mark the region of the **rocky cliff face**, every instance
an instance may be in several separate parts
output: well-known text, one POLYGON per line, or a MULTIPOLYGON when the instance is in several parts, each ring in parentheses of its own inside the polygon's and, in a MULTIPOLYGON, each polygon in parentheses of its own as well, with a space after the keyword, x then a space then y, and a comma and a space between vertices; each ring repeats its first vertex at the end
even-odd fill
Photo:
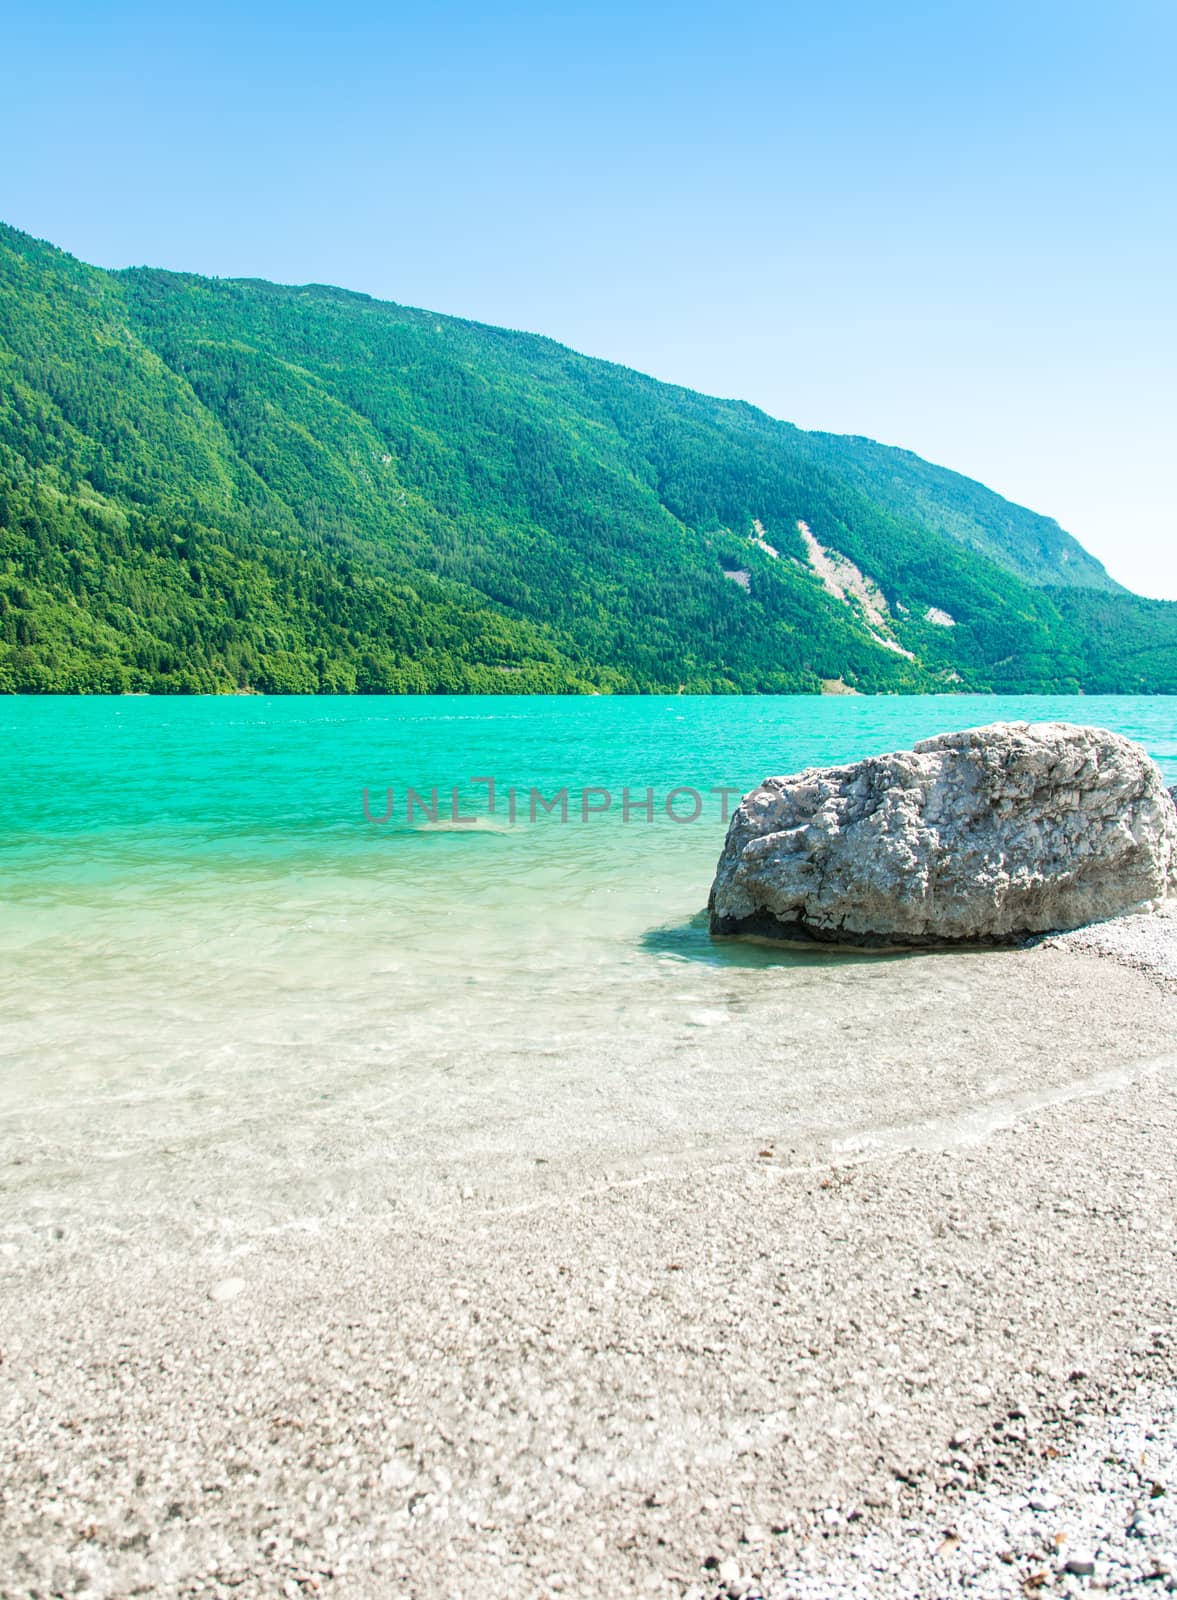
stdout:
POLYGON ((1177 811, 1154 762, 1131 741, 1100 728, 1017 722, 939 736, 913 748, 850 765, 769 778, 746 798, 733 816, 711 893, 711 932, 869 947, 945 945, 965 941, 1009 943, 1039 932, 1063 930, 1157 903, 1177 884, 1177 811))

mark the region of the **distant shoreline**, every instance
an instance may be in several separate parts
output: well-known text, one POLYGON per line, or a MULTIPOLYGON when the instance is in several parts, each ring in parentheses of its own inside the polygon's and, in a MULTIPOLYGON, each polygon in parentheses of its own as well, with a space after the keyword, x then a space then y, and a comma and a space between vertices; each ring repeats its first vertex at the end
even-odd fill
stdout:
POLYGON ((1177 698, 1177 690, 1101 690, 1022 688, 967 688, 922 690, 810 690, 766 691, 718 690, 710 691, 569 689, 544 691, 527 688, 500 691, 431 689, 419 691, 295 691, 243 688, 210 691, 181 689, 108 691, 87 689, 71 690, 12 690, 0 685, 0 703, 5 699, 201 699, 262 698, 354 701, 360 699, 419 701, 425 699, 469 698, 510 700, 517 698, 572 699, 599 698, 622 699, 784 699, 935 699, 958 700, 963 698, 1152 699, 1177 698))

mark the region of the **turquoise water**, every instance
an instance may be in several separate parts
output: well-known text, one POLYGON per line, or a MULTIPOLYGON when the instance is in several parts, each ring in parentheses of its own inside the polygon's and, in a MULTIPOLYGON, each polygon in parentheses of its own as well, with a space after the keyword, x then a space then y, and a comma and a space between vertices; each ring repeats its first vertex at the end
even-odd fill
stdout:
MULTIPOLYGON (((946 1008, 974 1004, 977 983, 1000 990, 1001 960, 856 962, 711 944, 701 914, 724 831, 718 786, 744 791, 767 774, 861 757, 954 727, 1018 718, 1100 722, 1142 742, 1177 782, 1177 701, 1150 698, 352 699, 0 699, 0 1120, 15 1238, 77 1207, 119 1229, 130 1213, 229 1231, 472 1192, 490 1202, 524 1173, 595 1154, 609 1171, 642 1171, 744 1138, 770 1137, 797 1153, 916 1115, 934 1075, 946 1008), (904 1018, 913 1048, 893 1063, 886 1109, 846 1055, 867 1016, 904 1018), (749 1085, 747 1061, 768 1047, 788 1054, 777 1103, 749 1085), (569 821, 528 807, 530 789, 569 792, 569 821), (439 792, 436 818, 404 812, 407 786, 439 792), (633 803, 653 791, 655 818, 621 816, 625 786, 633 803), (611 808, 580 818, 583 790, 610 791, 611 808), (697 822, 670 821, 662 805, 675 788, 680 815, 702 807, 697 822), (496 811, 470 779, 496 778, 496 811)), ((996 1103, 1007 1086, 961 1068, 957 1050, 952 1104, 996 1103)))
MULTIPOLYGON (((748 788, 768 773, 858 758, 952 728, 1005 719, 1088 721, 1113 728, 1143 743, 1171 778, 1177 778, 1177 701, 1159 697, 960 697, 558 698, 6 698, 0 702, 0 742, 4 751, 0 823, 8 885, 19 892, 25 875, 127 877, 165 865, 178 872, 372 867, 395 832, 397 862, 435 860, 436 843, 410 838, 403 824, 405 788, 440 789, 439 814, 449 815, 451 786, 460 786, 463 810, 487 812, 487 787, 469 784, 470 777, 494 775, 498 782, 497 822, 506 823, 506 790, 517 786, 519 820, 526 821, 528 789, 540 786, 546 798, 568 785, 574 816, 584 787, 606 786, 614 797, 606 833, 618 848, 623 786, 636 804, 652 785, 659 801, 650 848, 661 854, 671 832, 686 856, 706 863, 715 852, 720 800, 710 797, 696 827, 670 828, 661 801, 675 786, 748 788), (394 823, 382 831, 365 822, 360 795, 368 787, 371 813, 381 818, 389 784, 397 789, 394 823)), ((583 858, 584 828, 551 846, 583 858)), ((645 817, 635 809, 628 822, 636 840, 645 817)), ((523 848, 517 836, 500 846, 508 854, 523 848)), ((681 815, 693 807, 685 795, 677 803, 681 815)))

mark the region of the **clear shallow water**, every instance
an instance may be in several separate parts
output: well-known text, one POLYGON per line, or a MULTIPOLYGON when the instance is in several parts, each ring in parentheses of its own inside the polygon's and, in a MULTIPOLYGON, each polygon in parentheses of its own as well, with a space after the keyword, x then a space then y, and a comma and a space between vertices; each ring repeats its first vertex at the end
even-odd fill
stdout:
POLYGON ((1113 1036, 1060 1058, 1049 1019, 1029 1016, 1007 956, 855 960, 711 944, 701 914, 724 829, 716 786, 745 790, 765 775, 899 747, 936 732, 1009 717, 1100 722, 1141 741, 1177 781, 1177 703, 1164 698, 957 697, 901 699, 0 699, 0 1228, 11 1241, 78 1221, 119 1232, 137 1221, 227 1235, 375 1209, 508 1202, 566 1181, 567 1168, 627 1176, 761 1142, 783 1160, 880 1141, 929 1117, 998 1117, 1033 1082, 1057 1090, 1116 1066, 1113 1036), (527 813, 530 787, 570 790, 571 820, 527 813), (660 808, 674 787, 697 789, 704 802, 698 822, 673 823, 660 808), (406 785, 440 791, 438 825, 404 817, 406 785), (611 811, 579 821, 580 791, 593 785, 613 793, 611 811), (621 819, 623 785, 637 801, 654 789, 656 818, 621 819), (451 785, 477 825, 446 826, 451 785), (1003 1042, 1007 1070, 994 1072, 977 1033, 1003 1042), (379 818, 391 785, 395 815, 381 827, 364 819, 362 790, 379 818), (472 776, 497 778, 495 817, 472 776), (504 813, 510 784, 520 792, 515 827, 504 813))

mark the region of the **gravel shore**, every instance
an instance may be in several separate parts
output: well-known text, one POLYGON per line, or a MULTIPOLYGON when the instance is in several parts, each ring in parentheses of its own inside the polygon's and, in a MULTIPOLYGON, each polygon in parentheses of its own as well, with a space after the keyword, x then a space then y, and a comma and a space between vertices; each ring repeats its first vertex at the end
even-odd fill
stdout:
POLYGON ((1177 984, 1177 910, 1171 900, 1157 913, 1147 916, 1128 916, 1082 928, 1067 934, 1054 936, 1048 943, 1056 949, 1096 953, 1154 976, 1160 981, 1177 984))
POLYGON ((360 1211, 325 1228, 296 1218, 236 1239, 229 1218, 215 1248, 186 1248, 179 1233, 105 1232, 0 1254, 0 1596, 441 1596, 483 1600, 640 1595, 796 1598, 1173 1592, 1177 1494, 1177 1006, 1177 918, 1122 921, 1015 956, 1028 1007, 1052 1012, 1060 1053, 1090 1032, 1086 1006, 1134 1018, 1131 1048, 1118 1069, 970 1134, 846 1151, 843 1159, 797 1164, 764 1143, 715 1164, 613 1183, 577 1170, 508 1205, 468 1204, 430 1219, 360 1211))

